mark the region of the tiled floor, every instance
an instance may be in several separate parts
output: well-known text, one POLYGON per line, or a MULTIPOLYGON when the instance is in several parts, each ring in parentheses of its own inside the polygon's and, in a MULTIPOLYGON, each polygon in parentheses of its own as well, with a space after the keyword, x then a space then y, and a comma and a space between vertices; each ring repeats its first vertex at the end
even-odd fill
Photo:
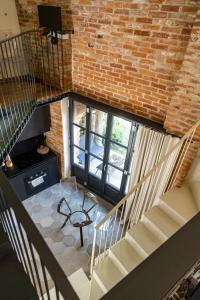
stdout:
POLYGON ((95 208, 91 211, 90 215, 94 222, 90 225, 83 228, 84 242, 84 246, 81 248, 80 241, 80 235, 79 228, 73 227, 69 221, 63 229, 60 229, 65 219, 65 217, 57 213, 57 205, 60 199, 63 197, 70 199, 71 206, 79 204, 80 205, 83 198, 83 187, 78 187, 78 193, 73 193, 73 197, 69 195, 72 195, 72 184, 68 182, 64 188, 59 183, 24 201, 23 203, 42 235, 57 259, 67 276, 71 274, 81 267, 88 273, 90 264, 90 256, 92 247, 93 233, 94 225, 100 221, 111 208, 112 207, 103 200, 98 198, 98 203, 95 208))

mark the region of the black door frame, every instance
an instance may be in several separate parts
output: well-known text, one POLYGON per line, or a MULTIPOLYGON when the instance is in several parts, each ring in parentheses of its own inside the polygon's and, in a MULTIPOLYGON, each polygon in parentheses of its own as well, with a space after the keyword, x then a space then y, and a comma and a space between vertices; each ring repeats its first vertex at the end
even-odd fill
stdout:
MULTIPOLYGON (((124 197, 127 180, 130 174, 129 169, 134 148, 136 133, 131 129, 136 128, 137 131, 138 124, 134 121, 130 119, 125 116, 119 115, 114 111, 101 107, 95 103, 88 103, 81 101, 77 99, 71 99, 69 102, 69 114, 70 142, 70 147, 71 169, 71 174, 77 176, 77 181, 92 190, 103 198, 114 204, 124 197), (106 174, 108 166, 113 164, 108 163, 108 158, 110 149, 111 139, 112 121, 114 116, 128 120, 132 124, 129 138, 129 142, 126 148, 127 152, 123 170, 122 178, 121 183, 120 190, 118 190, 106 183, 106 174), (91 180, 92 177, 96 178, 97 177, 89 173, 89 160, 90 134, 92 133, 97 134, 91 130, 90 125, 91 110, 92 108, 100 110, 108 114, 107 123, 107 127, 105 139, 106 142, 104 152, 102 174, 101 179, 96 179, 101 182, 102 189, 97 189, 93 184, 92 187, 89 183, 89 177, 91 180), (84 170, 79 166, 73 163, 73 150, 74 146, 82 150, 84 150, 73 143, 73 121, 74 101, 84 104, 86 107, 86 124, 85 128, 86 132, 85 137, 85 166, 84 170), (109 193, 105 193, 105 187, 109 188, 116 195, 110 198, 109 193), (117 201, 113 200, 117 194, 117 201)), ((121 171, 121 169, 114 165, 112 166, 121 171)), ((120 146, 123 145, 114 142, 120 146)), ((94 157, 96 156, 92 154, 94 157)))

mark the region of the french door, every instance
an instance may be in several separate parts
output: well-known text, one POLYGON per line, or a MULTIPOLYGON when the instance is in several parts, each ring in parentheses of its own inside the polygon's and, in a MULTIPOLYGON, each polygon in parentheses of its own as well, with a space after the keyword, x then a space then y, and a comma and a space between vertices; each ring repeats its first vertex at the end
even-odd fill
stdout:
POLYGON ((128 180, 130 175, 129 171, 132 157, 137 126, 134 122, 115 115, 111 112, 98 109, 94 107, 77 101, 70 102, 70 107, 71 153, 71 164, 72 174, 76 176, 78 181, 106 199, 115 204, 125 195, 128 180))

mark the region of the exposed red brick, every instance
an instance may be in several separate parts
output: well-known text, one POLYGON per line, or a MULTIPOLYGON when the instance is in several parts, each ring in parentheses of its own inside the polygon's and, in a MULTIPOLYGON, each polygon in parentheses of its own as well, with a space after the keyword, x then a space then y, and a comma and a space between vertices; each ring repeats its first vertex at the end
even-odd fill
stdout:
POLYGON ((173 12, 178 12, 179 10, 179 6, 171 5, 162 5, 161 11, 162 9, 162 11, 173 12))
POLYGON ((139 17, 141 18, 136 18, 136 22, 143 23, 147 23, 151 24, 152 22, 152 18, 145 18, 139 17))
MULTIPOLYGON (((132 1, 120 1, 108 0, 102 1, 82 0, 70 1, 57 0, 56 5, 61 5, 64 28, 75 28, 75 33, 64 45, 65 60, 65 85, 77 92, 99 101, 145 117, 163 124, 169 132, 183 134, 195 120, 200 110, 197 100, 200 94, 199 87, 199 81, 200 75, 196 76, 196 68, 198 61, 194 54, 200 51, 199 43, 190 42, 199 35, 200 17, 197 13, 199 2, 182 0, 173 1, 169 0, 132 1)), ((54 0, 16 0, 20 24, 23 31, 37 26, 37 5, 42 3, 50 5, 55 4, 54 0)), ((47 138, 52 145, 61 141, 62 128, 58 128, 61 116, 57 108, 53 116, 59 136, 58 140, 53 134, 47 138)), ((189 163, 185 162, 183 171, 184 177, 188 169, 189 163)), ((190 151, 188 162, 192 160, 194 151, 190 151)), ((61 151, 62 147, 56 149, 61 151)))
POLYGON ((134 33, 136 35, 145 36, 149 36, 150 35, 150 31, 149 31, 135 30, 134 33))

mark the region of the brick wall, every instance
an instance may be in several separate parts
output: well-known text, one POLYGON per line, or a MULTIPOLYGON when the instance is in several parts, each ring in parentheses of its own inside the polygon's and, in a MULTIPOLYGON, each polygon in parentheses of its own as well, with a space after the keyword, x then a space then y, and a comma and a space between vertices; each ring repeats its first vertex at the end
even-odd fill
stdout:
POLYGON ((101 101, 105 100, 110 104, 151 119, 163 124, 174 91, 175 75, 179 72, 190 37, 191 30, 195 19, 199 1, 178 0, 128 1, 105 1, 75 0, 73 6, 73 21, 75 32, 72 40, 73 44, 73 90, 101 101))
MULTIPOLYGON (((170 104, 168 108, 166 117, 164 125, 170 132, 182 135, 196 122, 200 119, 200 67, 199 63, 200 53, 200 9, 196 16, 196 18, 192 30, 191 35, 181 68, 180 69, 176 76, 175 86, 175 90, 172 97, 170 104)), ((197 153, 198 148, 200 144, 200 127, 199 130, 195 132, 193 143, 190 148, 185 160, 184 161, 183 166, 180 172, 179 181, 181 182, 187 174, 193 160, 197 153)))
POLYGON ((58 154, 59 159, 59 163, 62 177, 64 176, 64 153, 63 136, 62 123, 61 106, 61 102, 55 102, 50 105, 51 125, 50 132, 46 133, 46 137, 47 145, 58 154))
POLYGON ((199 62, 200 54, 200 10, 196 17, 191 34, 190 40, 187 47, 183 62, 179 71, 176 75, 175 85, 175 89, 169 106, 167 112, 164 126, 170 131, 174 133, 181 134, 185 132, 196 122, 200 119, 200 66, 199 62))
MULTIPOLYGON (((38 18, 37 5, 52 5, 61 6, 62 12, 62 20, 63 28, 66 29, 72 28, 71 7, 70 1, 58 0, 59 1, 49 0, 16 0, 16 3, 21 31, 29 30, 34 28, 38 28, 38 18)), ((61 102, 57 102, 50 105, 51 123, 51 127, 50 132, 46 133, 46 141, 48 146, 58 154, 59 159, 59 163, 62 177, 64 176, 64 160, 62 124, 61 107, 61 102)), ((69 40, 64 40, 63 42, 64 72, 64 88, 66 91, 71 90, 72 84, 72 55, 71 38, 67 39, 69 40)), ((60 55, 60 63, 61 61, 61 53, 60 55)), ((51 73, 54 74, 54 72, 51 73)))
MULTIPOLYGON (((60 5, 62 9, 62 20, 65 27, 74 27, 75 33, 65 46, 65 51, 72 60, 72 65, 68 63, 68 74, 72 72, 72 81, 69 75, 66 80, 74 91, 92 98, 145 117, 160 123, 170 132, 183 135, 186 129, 198 119, 200 110, 199 103, 199 76, 198 69, 200 40, 190 40, 197 32, 200 25, 198 11, 200 7, 200 0, 136 0, 132 1, 126 0, 121 1, 111 0, 98 1, 86 0, 61 0, 57 1, 51 0, 16 0, 21 28, 25 30, 37 25, 37 5, 42 3, 53 5, 60 5)), ((181 174, 180 180, 186 175, 199 143, 195 142, 192 146, 186 159, 181 174)), ((52 132, 61 132, 61 128, 56 127, 60 122, 52 126, 52 132)), ((52 116, 61 119, 59 108, 52 116)), ((48 136, 54 138, 51 132, 48 136)), ((52 148, 55 142, 52 138, 52 148)))
MULTIPOLYGON (((55 1, 53 0, 16 0, 16 3, 19 21, 20 26, 22 31, 30 30, 39 27, 38 15, 37 6, 40 5, 49 5, 60 6, 62 10, 62 21, 63 29, 68 29, 72 28, 72 22, 70 6, 71 7, 70 1, 60 0, 55 1)), ((64 61, 63 60, 64 76, 63 81, 65 90, 70 90, 72 85, 72 54, 71 39, 69 35, 69 39, 63 40, 63 49, 64 49, 63 53, 64 61)), ((57 66, 50 76, 55 82, 55 76, 54 71, 57 71, 57 66)), ((47 42, 50 53, 54 47, 48 43, 47 42)), ((43 46, 45 50, 44 46, 46 42, 46 38, 43 38, 43 46)), ((59 59, 61 64, 61 58, 62 54, 59 53, 60 58, 59 59)), ((59 52, 61 52, 61 47, 59 47, 59 52)), ((47 68, 49 63, 46 61, 47 68)), ((57 49, 54 49, 55 54, 57 49)), ((63 79, 61 77, 60 81, 63 79)), ((56 56, 54 59, 56 60, 56 56)))

